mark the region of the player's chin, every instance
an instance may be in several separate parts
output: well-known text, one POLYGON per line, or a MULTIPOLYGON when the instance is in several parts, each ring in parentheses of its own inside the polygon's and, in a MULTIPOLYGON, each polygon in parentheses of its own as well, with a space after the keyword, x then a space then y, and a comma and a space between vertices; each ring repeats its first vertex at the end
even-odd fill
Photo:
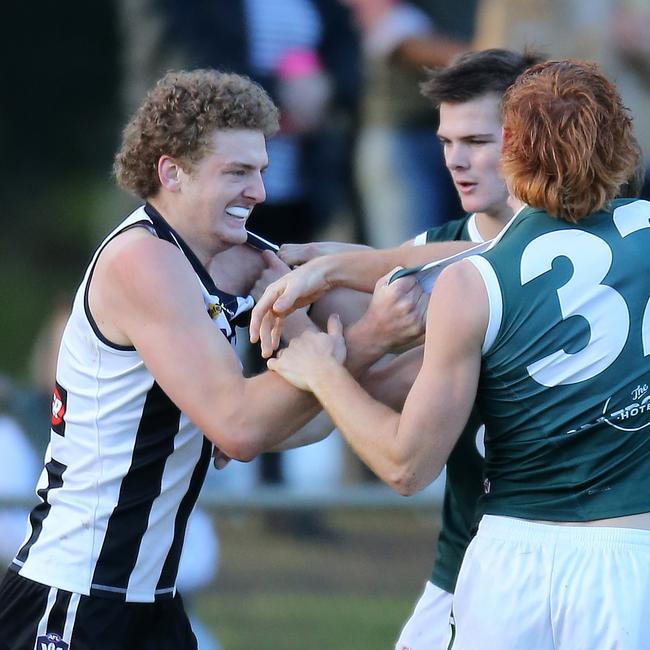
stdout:
POLYGON ((225 238, 228 243, 232 245, 238 245, 246 243, 247 239, 247 232, 245 226, 245 222, 243 222, 241 226, 228 228, 227 232, 223 234, 225 234, 225 238))
POLYGON ((461 204, 464 211, 468 213, 482 212, 484 208, 484 202, 480 196, 476 195, 466 195, 461 197, 461 204))

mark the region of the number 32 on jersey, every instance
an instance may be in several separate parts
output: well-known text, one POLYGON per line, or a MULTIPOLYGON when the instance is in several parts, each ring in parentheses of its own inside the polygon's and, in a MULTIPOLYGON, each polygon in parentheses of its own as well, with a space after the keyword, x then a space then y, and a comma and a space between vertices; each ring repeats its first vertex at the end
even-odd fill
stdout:
MULTIPOLYGON (((563 319, 579 314, 588 322, 590 330, 589 343, 580 351, 573 353, 558 350, 529 365, 527 369, 530 376, 544 386, 568 385, 593 378, 611 365, 622 351, 628 338, 630 327, 630 315, 628 306, 621 294, 611 287, 602 283, 612 265, 612 250, 605 240, 591 233, 576 229, 551 232, 536 238, 525 248, 521 260, 521 282, 522 286, 550 270, 555 259, 567 257, 573 266, 573 273, 569 281, 556 290, 563 319)), ((650 202, 637 201, 617 208, 612 218, 620 236, 624 238, 650 226, 650 202)), ((650 355, 650 301, 645 305, 640 332, 644 356, 650 355)))

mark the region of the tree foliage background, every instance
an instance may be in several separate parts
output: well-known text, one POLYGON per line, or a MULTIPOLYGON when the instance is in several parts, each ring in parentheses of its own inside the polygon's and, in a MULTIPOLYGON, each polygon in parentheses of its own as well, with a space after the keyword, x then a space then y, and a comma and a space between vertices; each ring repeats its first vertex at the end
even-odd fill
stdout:
POLYGON ((119 139, 119 128, 124 120, 119 101, 120 63, 115 5, 108 0, 62 2, 9 3, 4 6, 0 30, 0 51, 3 55, 0 110, 1 191, 0 286, 0 372, 24 380, 30 350, 35 337, 54 305, 64 299, 69 302, 98 237, 117 217, 109 204, 116 200, 111 177, 112 155, 119 139))

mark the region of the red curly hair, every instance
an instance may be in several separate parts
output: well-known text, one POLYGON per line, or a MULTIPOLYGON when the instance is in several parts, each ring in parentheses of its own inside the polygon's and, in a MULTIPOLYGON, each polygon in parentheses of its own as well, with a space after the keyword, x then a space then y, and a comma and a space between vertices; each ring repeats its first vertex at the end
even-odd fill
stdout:
POLYGON ((580 61, 551 61, 534 66, 521 75, 505 95, 503 109, 504 136, 502 168, 510 190, 515 196, 533 207, 541 208, 551 215, 574 223, 605 206, 634 173, 639 161, 639 149, 633 134, 631 118, 613 84, 606 79, 596 64, 580 61))

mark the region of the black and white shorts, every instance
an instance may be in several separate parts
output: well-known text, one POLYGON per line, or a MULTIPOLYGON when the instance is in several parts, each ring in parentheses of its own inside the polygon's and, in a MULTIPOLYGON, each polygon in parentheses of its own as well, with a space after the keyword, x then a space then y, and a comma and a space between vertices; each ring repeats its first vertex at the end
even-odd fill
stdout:
POLYGON ((19 576, 16 572, 9 570, 0 586, 0 650, 197 650, 197 643, 178 593, 172 598, 150 603, 131 603, 73 593, 47 586, 19 576))

